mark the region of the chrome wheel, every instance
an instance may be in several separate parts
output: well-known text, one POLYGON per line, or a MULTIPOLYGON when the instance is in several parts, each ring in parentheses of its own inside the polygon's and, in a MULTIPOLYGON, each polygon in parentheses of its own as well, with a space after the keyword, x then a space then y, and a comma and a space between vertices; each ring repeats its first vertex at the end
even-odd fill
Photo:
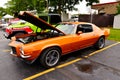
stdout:
POLYGON ((51 51, 50 50, 46 56, 46 57, 45 61, 47 65, 52 66, 56 64, 58 62, 59 58, 59 52, 56 50, 52 50, 51 51))
POLYGON ((100 38, 98 42, 99 47, 100 49, 104 47, 105 43, 105 42, 104 38, 100 38))
POLYGON ((104 37, 100 37, 99 39, 94 46, 95 46, 96 49, 100 49, 104 47, 105 45, 105 38, 104 37))
POLYGON ((40 57, 40 62, 42 65, 43 66, 47 68, 49 68, 53 67, 57 65, 60 59, 61 53, 60 49, 56 47, 50 47, 52 48, 45 49, 42 53, 40 57))

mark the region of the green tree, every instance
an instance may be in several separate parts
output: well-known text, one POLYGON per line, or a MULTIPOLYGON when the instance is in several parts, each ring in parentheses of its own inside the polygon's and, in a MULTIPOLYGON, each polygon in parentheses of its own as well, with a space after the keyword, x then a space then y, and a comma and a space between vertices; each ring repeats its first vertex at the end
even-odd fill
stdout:
POLYGON ((0 18, 6 14, 7 14, 6 9, 5 9, 1 7, 0 8, 0 18))
POLYGON ((45 1, 43 0, 11 0, 6 3, 7 9, 8 14, 9 13, 13 13, 21 11, 32 10, 37 10, 39 12, 43 11, 45 8, 45 1))
POLYGON ((8 1, 6 4, 7 8, 7 13, 12 13, 21 11, 26 9, 27 5, 27 4, 26 0, 25 1, 19 0, 10 0, 12 1, 8 1))
POLYGON ((115 14, 120 14, 120 3, 117 7, 117 13, 115 14))
MULTIPOLYGON (((70 11, 75 10, 74 6, 77 4, 80 4, 78 3, 84 0, 48 0, 49 7, 50 5, 52 9, 53 8, 54 8, 54 12, 62 13, 60 12, 65 11, 68 9, 70 11)), ((98 3, 100 1, 98 0, 86 0, 87 3, 86 6, 91 5, 94 3, 98 3)))
MULTIPOLYGON (((45 9, 48 10, 49 8, 49 11, 53 10, 53 12, 61 13, 62 12, 67 10, 71 11, 77 9, 73 7, 77 4, 79 4, 80 1, 84 1, 82 0, 11 0, 6 3, 7 9, 6 8, 7 13, 12 14, 15 12, 23 11, 30 10, 37 10, 38 14, 39 13, 45 10, 45 9)), ((86 0, 88 3, 85 5, 92 5, 93 3, 97 3, 100 1, 98 0, 86 0)))

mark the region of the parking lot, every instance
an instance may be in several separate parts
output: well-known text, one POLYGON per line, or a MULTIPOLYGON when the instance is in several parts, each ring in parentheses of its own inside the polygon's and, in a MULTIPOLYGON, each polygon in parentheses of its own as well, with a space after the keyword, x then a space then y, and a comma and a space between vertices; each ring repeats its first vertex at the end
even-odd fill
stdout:
POLYGON ((44 68, 37 62, 33 64, 28 64, 10 55, 10 49, 8 45, 8 43, 11 41, 4 38, 3 35, 4 32, 0 31, 0 80, 120 80, 120 54, 119 56, 120 43, 118 42, 106 40, 106 47, 101 50, 96 51, 93 47, 91 47, 78 51, 75 52, 68 55, 63 56, 61 60, 59 65, 53 68, 47 69, 44 68))

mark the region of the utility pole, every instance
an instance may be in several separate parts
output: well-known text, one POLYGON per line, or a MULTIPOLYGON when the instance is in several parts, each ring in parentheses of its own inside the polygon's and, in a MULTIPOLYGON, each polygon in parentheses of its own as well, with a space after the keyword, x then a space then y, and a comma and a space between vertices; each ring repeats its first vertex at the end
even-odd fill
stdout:
POLYGON ((90 9, 90 21, 92 24, 93 20, 93 16, 92 9, 90 9))

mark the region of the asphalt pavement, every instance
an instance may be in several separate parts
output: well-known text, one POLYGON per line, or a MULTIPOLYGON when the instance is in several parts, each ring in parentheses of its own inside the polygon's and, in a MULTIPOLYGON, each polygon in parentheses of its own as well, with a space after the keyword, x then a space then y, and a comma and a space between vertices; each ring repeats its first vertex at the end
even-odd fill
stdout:
MULTIPOLYGON (((33 64, 28 64, 15 57, 14 57, 9 54, 10 52, 10 48, 7 44, 11 41, 4 38, 0 38, 0 80, 38 80, 120 80, 120 43, 113 41, 106 40, 106 44, 105 49, 98 51, 97 51, 92 47, 87 48, 79 51, 77 51, 68 55, 63 56, 58 66, 50 69, 46 69, 44 68, 38 63, 37 62, 33 64), (113 45, 114 44, 116 45, 113 45), (111 46, 112 45, 114 46, 111 46)), ((0 32, 0 35, 4 33, 5 32, 0 32)))
POLYGON ((5 39, 4 34, 5 32, 0 29, 0 42, 2 40, 6 40, 6 37, 5 39))

